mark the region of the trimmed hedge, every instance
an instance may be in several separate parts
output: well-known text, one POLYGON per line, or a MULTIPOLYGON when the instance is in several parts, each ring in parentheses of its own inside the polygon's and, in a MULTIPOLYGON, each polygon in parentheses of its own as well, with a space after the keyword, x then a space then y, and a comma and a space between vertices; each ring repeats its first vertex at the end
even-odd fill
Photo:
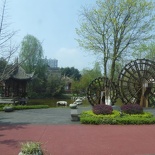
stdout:
POLYGON ((133 115, 126 114, 120 115, 120 112, 115 110, 114 110, 111 115, 95 115, 92 111, 88 111, 82 112, 82 114, 80 116, 80 122, 83 124, 97 124, 95 125, 102 124, 125 124, 123 125, 130 124, 155 124, 155 118, 151 113, 147 112, 143 112, 143 114, 131 114, 133 115))
MULTIPOLYGON (((49 108, 49 106, 47 105, 25 105, 27 106, 20 105, 16 105, 18 106, 14 106, 14 110, 20 110, 33 109, 38 109, 49 108)), ((3 108, 5 105, 1 106, 0 107, 0 111, 3 111, 3 108)))
POLYGON ((14 109, 17 110, 32 109, 38 109, 49 108, 49 106, 47 105, 28 105, 24 106, 22 105, 21 105, 14 106, 14 109))

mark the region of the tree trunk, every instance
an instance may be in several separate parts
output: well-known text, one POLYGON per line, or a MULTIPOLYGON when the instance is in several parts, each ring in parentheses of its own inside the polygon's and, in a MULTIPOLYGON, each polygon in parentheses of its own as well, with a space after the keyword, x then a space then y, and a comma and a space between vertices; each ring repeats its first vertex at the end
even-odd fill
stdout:
POLYGON ((113 59, 111 67, 110 80, 113 81, 115 73, 115 59, 113 59))
POLYGON ((107 77, 107 59, 108 58, 104 57, 104 77, 107 77))

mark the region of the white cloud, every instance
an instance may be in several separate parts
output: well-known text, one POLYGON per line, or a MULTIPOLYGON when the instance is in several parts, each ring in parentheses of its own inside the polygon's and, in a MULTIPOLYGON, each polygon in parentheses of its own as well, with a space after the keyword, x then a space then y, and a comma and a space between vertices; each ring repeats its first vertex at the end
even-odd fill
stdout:
POLYGON ((87 55, 78 50, 74 48, 60 48, 59 50, 55 52, 54 57, 54 58, 58 60, 58 66, 61 67, 74 67, 80 70, 80 71, 84 68, 92 68, 94 64, 96 58, 94 57, 96 56, 89 55, 89 57, 87 53, 87 55))

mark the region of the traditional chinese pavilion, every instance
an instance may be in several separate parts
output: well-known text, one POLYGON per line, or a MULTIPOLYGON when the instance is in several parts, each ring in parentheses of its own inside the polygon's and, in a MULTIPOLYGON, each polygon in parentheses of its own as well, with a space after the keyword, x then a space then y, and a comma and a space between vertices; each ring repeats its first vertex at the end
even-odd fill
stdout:
POLYGON ((13 70, 9 73, 5 77, 2 82, 2 97, 25 97, 27 93, 26 89, 27 85, 28 82, 32 80, 34 73, 29 74, 28 75, 25 71, 20 65, 15 65, 17 66, 14 66, 13 70))

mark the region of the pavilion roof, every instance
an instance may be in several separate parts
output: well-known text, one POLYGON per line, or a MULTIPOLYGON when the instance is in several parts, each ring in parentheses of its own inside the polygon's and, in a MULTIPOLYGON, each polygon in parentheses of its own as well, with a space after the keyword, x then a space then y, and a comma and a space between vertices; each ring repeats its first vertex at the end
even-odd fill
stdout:
POLYGON ((24 69, 20 66, 19 65, 17 70, 15 70, 14 75, 13 73, 11 77, 15 79, 24 80, 32 79, 33 75, 34 77, 34 72, 30 74, 27 74, 24 69))
POLYGON ((11 78, 21 80, 29 80, 33 78, 34 74, 34 72, 29 74, 27 74, 25 70, 19 65, 15 64, 17 65, 13 66, 12 70, 7 74, 7 77, 6 75, 4 79, 6 80, 11 78))

